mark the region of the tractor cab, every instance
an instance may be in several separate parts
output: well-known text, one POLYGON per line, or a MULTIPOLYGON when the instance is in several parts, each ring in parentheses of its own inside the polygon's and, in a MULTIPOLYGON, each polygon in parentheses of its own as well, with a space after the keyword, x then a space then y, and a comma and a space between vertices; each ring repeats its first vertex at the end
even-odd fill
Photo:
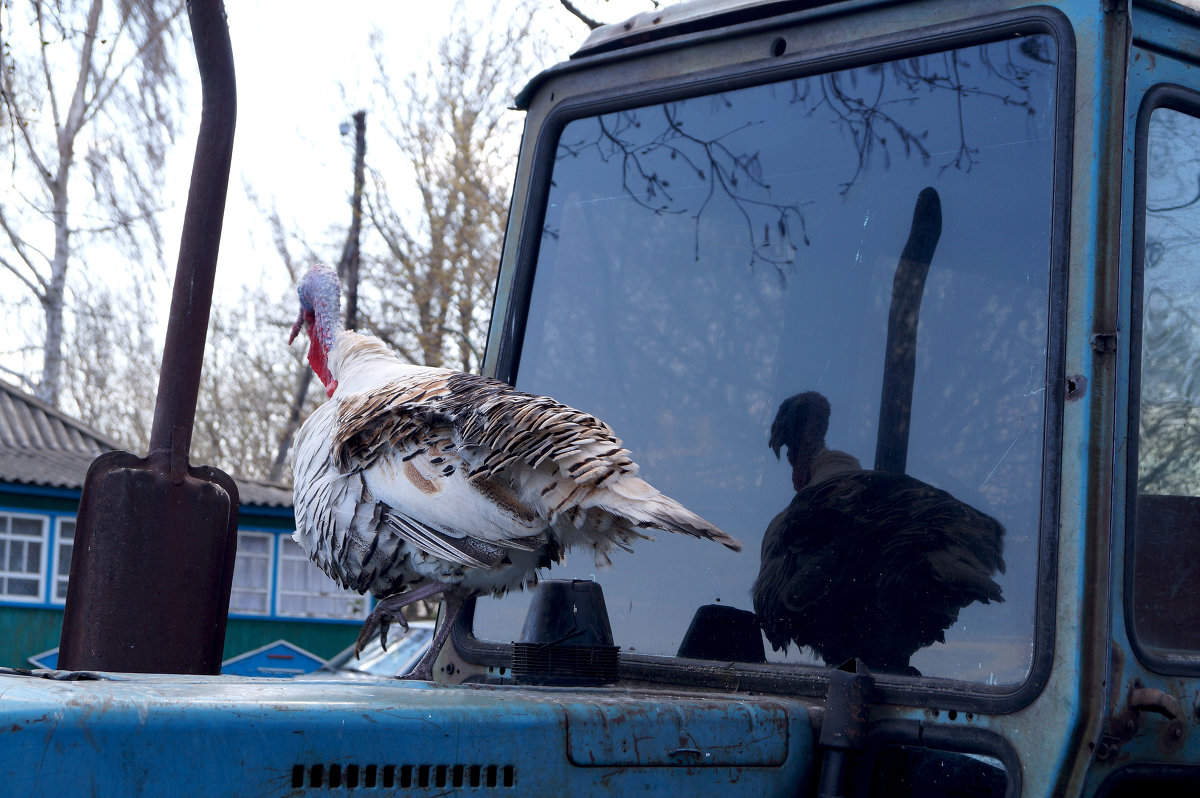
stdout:
POLYGON ((341 795, 346 793, 433 794, 984 796, 1194 794, 1200 782, 1200 182, 1200 10, 1167 0, 928 1, 695 0, 596 29, 570 59, 536 76, 516 100, 527 116, 484 367, 490 375, 605 418, 659 489, 746 544, 741 554, 675 534, 641 542, 606 566, 576 554, 532 592, 469 602, 427 682, 49 671, 1 675, 2 768, 15 794, 55 793, 87 785, 99 794, 341 795))

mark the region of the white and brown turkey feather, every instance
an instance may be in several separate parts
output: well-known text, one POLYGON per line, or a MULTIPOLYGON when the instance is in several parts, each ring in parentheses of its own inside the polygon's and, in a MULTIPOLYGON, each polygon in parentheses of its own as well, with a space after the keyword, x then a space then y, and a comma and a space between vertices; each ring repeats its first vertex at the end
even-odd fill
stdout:
POLYGON ((416 583, 435 581, 454 584, 473 593, 501 593, 536 582, 536 569, 560 561, 567 548, 590 547, 598 564, 606 564, 612 547, 626 548, 652 528, 712 539, 738 551, 741 544, 640 479, 637 466, 607 423, 547 397, 530 395, 486 377, 400 363, 376 338, 341 331, 328 360, 338 385, 330 401, 314 412, 297 437, 294 463, 298 536, 316 563, 346 587, 385 596, 416 583))

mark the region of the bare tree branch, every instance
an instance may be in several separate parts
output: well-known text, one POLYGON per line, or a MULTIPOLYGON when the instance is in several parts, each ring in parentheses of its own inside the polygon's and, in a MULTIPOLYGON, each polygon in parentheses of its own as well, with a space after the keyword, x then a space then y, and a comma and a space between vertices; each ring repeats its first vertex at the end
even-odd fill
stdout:
POLYGON ((277 452, 268 474, 268 481, 279 482, 282 478, 283 472, 294 436, 300 424, 302 410, 310 389, 313 373, 305 362, 301 361, 297 370, 295 387, 290 405, 290 412, 286 424, 281 432, 277 452))
POLYGON ((35 3, 35 10, 40 46, 40 62, 53 116, 53 121, 56 129, 61 128, 62 121, 58 105, 57 94, 47 51, 48 39, 45 31, 44 16, 44 7, 42 3, 35 3))
POLYGON ((570 13, 586 25, 589 29, 594 30, 600 27, 604 24, 588 16, 581 10, 570 0, 560 0, 561 5, 570 13))
POLYGON ((27 375, 0 364, 0 371, 1 371, 13 377, 27 390, 31 391, 36 388, 36 383, 30 380, 27 375))
MULTIPOLYGON (((97 73, 94 100, 90 104, 91 112, 85 116, 85 121, 89 121, 97 110, 105 105, 130 70, 136 69, 139 62, 151 48, 160 46, 159 38, 171 24, 175 23, 181 16, 186 4, 181 2, 176 4, 169 14, 152 25, 142 43, 136 50, 133 56, 124 63, 111 81, 106 78, 116 51, 116 47, 110 47, 105 65, 97 73)), ((128 17, 122 20, 118 35, 124 32, 128 26, 128 17)))
POLYGON ((39 298, 43 296, 48 287, 36 267, 27 251, 30 247, 26 243, 9 224, 4 208, 0 205, 0 226, 6 234, 13 250, 32 275, 32 280, 19 271, 17 267, 6 258, 0 257, 0 262, 18 279, 27 287, 31 294, 39 298))
POLYGON ((374 332, 411 360, 428 365, 450 365, 467 371, 479 368, 508 206, 507 159, 501 154, 516 121, 506 113, 507 99, 521 80, 532 14, 523 6, 508 27, 484 33, 460 13, 456 27, 438 45, 438 62, 433 80, 415 75, 400 83, 389 79, 384 48, 378 38, 374 42, 379 84, 388 97, 389 112, 381 116, 387 143, 403 156, 417 197, 416 211, 394 207, 396 192, 375 169, 370 171, 365 205, 373 240, 382 247, 364 259, 364 291, 370 285, 363 316, 374 332))
MULTIPOLYGON (((86 92, 92 72, 92 54, 103 0, 92 0, 87 19, 79 61, 80 65, 79 72, 65 119, 58 120, 59 131, 58 140, 60 156, 58 175, 64 182, 72 160, 74 137, 83 123, 87 105, 86 92)), ((47 74, 47 85, 51 82, 47 74)), ((41 47, 45 53, 46 44, 41 47)))
POLYGON ((44 319, 38 398, 54 404, 59 394, 69 316, 90 309, 71 306, 68 276, 82 251, 94 242, 120 246, 137 262, 147 244, 162 258, 162 246, 156 197, 162 183, 165 152, 175 132, 179 93, 163 90, 177 78, 172 42, 181 31, 179 0, 164 8, 152 0, 31 0, 17 11, 10 3, 3 8, 9 15, 25 14, 40 38, 23 46, 6 47, 1 106, 13 131, 13 181, 20 199, 2 207, 5 236, 0 237, 0 273, 18 278, 11 285, 41 304, 44 319), (34 253, 47 252, 44 263, 33 258, 34 253), (75 179, 79 169, 86 170, 86 179, 75 179), (90 218, 86 226, 74 224, 80 218, 90 218))

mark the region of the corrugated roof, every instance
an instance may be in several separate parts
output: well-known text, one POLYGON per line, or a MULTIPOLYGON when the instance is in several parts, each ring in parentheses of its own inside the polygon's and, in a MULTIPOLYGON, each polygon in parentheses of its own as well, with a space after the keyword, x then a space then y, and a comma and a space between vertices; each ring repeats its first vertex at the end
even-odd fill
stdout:
POLYGON ((117 443, 13 386, 0 380, 0 481, 74 489, 80 489, 90 463, 101 453, 121 448, 117 443))
MULTIPOLYGON (((0 379, 0 482, 81 490, 89 465, 100 454, 126 447, 0 379)), ((290 488, 264 482, 236 478, 242 505, 269 507, 291 507, 292 496, 290 488)))
POLYGON ((292 488, 262 481, 234 478, 238 486, 241 504, 266 507, 291 507, 293 502, 292 488))

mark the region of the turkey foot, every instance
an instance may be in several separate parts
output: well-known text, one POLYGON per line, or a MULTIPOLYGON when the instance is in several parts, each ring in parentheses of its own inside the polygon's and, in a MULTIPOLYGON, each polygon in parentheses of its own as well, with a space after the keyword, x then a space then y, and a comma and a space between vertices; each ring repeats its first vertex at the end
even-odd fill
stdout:
POLYGON ((378 629, 380 635, 382 648, 386 651, 387 633, 392 622, 396 622, 407 632, 408 624, 401 611, 403 607, 446 590, 448 586, 439 582, 436 582, 380 599, 360 630, 355 646, 355 658, 359 658, 362 651, 378 629))

